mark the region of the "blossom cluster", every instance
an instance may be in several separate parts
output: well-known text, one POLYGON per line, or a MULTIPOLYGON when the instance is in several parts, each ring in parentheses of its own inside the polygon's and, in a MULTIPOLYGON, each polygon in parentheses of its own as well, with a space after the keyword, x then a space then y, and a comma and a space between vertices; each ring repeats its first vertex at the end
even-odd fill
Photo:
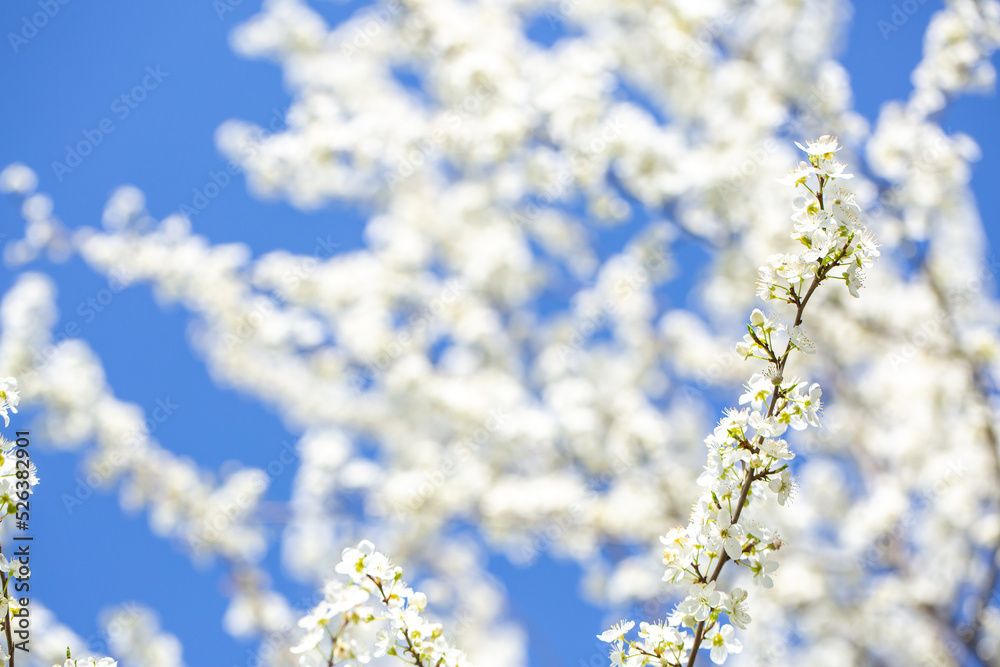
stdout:
POLYGON ((758 272, 758 295, 765 300, 776 299, 796 304, 803 297, 809 281, 826 277, 836 268, 844 269, 838 277, 846 282, 852 296, 859 297, 858 289, 863 285, 863 269, 870 267, 879 252, 872 236, 858 218, 859 208, 855 194, 838 182, 853 178, 853 174, 845 173, 845 165, 835 160, 835 154, 840 148, 835 139, 826 136, 803 147, 797 143, 809 156, 809 162, 802 161, 786 178, 796 187, 794 222, 792 238, 799 240, 805 249, 798 254, 772 255, 758 272), (816 180, 815 189, 808 183, 813 176, 816 180))
MULTIPOLYGON (((26 457, 18 456, 16 442, 0 436, 0 522, 5 517, 16 513, 16 504, 18 500, 26 500, 32 489, 39 481, 35 464, 26 457)), ((20 400, 17 379, 10 377, 0 380, 0 413, 9 425, 8 410, 15 413, 20 400)), ((0 554, 0 569, 6 570, 8 565, 0 554)))
MULTIPOLYGON (((32 487, 39 482, 33 462, 17 455, 17 447, 15 442, 0 435, 0 521, 7 517, 16 513, 18 500, 25 501, 29 499, 32 487)), ((31 575, 26 568, 14 559, 9 559, 0 552, 0 583, 2 590, 0 597, 0 621, 10 627, 12 613, 17 613, 21 607, 18 596, 14 593, 11 581, 15 576, 22 579, 31 575)), ((17 381, 13 376, 0 379, 0 415, 4 417, 5 425, 9 425, 8 411, 16 413, 20 398, 17 381)), ((6 644, 0 642, 0 660, 8 660, 14 649, 8 632, 6 644)))
POLYGON ((16 407, 20 400, 20 395, 17 389, 17 380, 11 377, 7 377, 0 381, 0 415, 4 420, 5 426, 9 426, 10 421, 8 412, 17 413, 16 407))
POLYGON ((801 146, 808 156, 786 179, 797 188, 791 237, 804 247, 797 253, 774 255, 759 270, 758 295, 796 307, 792 326, 755 308, 737 352, 745 359, 752 357, 767 362, 766 370, 753 374, 739 403, 748 407, 728 410, 707 439, 708 461, 697 483, 706 488, 693 507, 688 526, 673 529, 660 539, 664 546, 664 580, 684 587, 687 593, 663 624, 641 623, 638 642, 624 640, 635 622, 622 622, 598 636, 612 645, 612 664, 634 667, 650 664, 691 665, 704 642, 714 663, 722 664, 729 654, 743 651, 732 626, 743 629, 750 620, 746 605, 748 594, 744 589, 717 590, 719 575, 728 560, 749 569, 755 584, 770 589, 778 564, 773 555, 783 544, 776 531, 746 518, 744 511, 753 503, 772 497, 785 506, 794 488, 788 463, 795 457, 783 435, 789 427, 798 430, 819 426, 822 391, 818 384, 785 377, 785 367, 791 351, 816 352, 802 328, 803 310, 818 286, 826 279, 843 279, 854 297, 861 282, 861 269, 869 266, 880 253, 866 227, 859 221, 854 194, 838 183, 852 177, 834 157, 840 147, 836 139, 826 136, 801 146), (728 617, 729 624, 723 625, 720 615, 728 617))
MULTIPOLYGON (((33 487, 39 483, 35 463, 19 454, 17 443, 0 435, 0 521, 9 516, 16 514, 19 500, 22 506, 30 496, 33 487)), ((17 559, 9 559, 0 552, 0 583, 2 590, 0 597, 0 621, 11 628, 12 616, 22 610, 20 598, 12 589, 12 579, 26 579, 31 575, 26 566, 17 559)), ((9 427, 8 411, 16 414, 21 399, 17 380, 13 377, 0 378, 0 415, 9 427)), ((107 657, 79 659, 72 659, 68 648, 65 662, 52 667, 117 667, 117 662, 107 657)), ((13 664, 14 647, 10 645, 11 635, 9 630, 6 635, 7 643, 0 642, 0 662, 13 664)))
POLYGON ((298 622, 303 633, 291 652, 299 655, 299 664, 306 667, 365 664, 373 657, 396 656, 415 666, 464 667, 468 664, 465 654, 445 640, 442 625, 428 620, 422 615, 427 605, 427 597, 419 591, 415 591, 402 580, 402 569, 394 565, 368 541, 364 540, 355 548, 344 548, 341 561, 335 568, 336 572, 347 577, 347 581, 331 580, 324 588, 324 599, 298 622), (374 649, 371 636, 374 631, 374 649))
POLYGON ((93 658, 95 657, 89 657, 84 659, 77 659, 67 658, 62 664, 53 665, 53 667, 117 667, 118 662, 108 657, 93 658))

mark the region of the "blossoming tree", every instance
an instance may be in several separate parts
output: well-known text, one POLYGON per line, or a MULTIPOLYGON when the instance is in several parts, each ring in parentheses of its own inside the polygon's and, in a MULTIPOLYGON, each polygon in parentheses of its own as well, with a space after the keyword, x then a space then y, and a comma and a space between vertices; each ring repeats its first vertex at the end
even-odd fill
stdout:
MULTIPOLYGON (((109 199, 101 225, 67 231, 27 165, 10 165, 0 175, 0 189, 22 199, 25 235, 6 244, 5 259, 20 274, 0 305, 0 376, 18 377, 22 402, 36 410, 45 441, 87 451, 86 463, 131 508, 146 508, 154 532, 181 545, 195 561, 218 558, 236 583, 224 622, 231 635, 258 639, 261 664, 520 665, 526 661, 524 636, 505 612, 502 587, 488 575, 481 555, 490 550, 522 563, 545 553, 580 564, 588 593, 610 616, 639 619, 593 632, 609 643, 612 663, 629 665, 762 660, 790 664, 999 664, 1000 616, 991 602, 1000 574, 1000 457, 993 380, 998 359, 997 308, 982 226, 967 184, 975 142, 938 124, 950 99, 993 83, 990 57, 1000 40, 1000 5, 990 0, 951 0, 932 17, 909 99, 886 103, 872 129, 853 111, 848 77, 832 54, 842 15, 836 2, 681 0, 671 2, 388 0, 331 27, 300 0, 274 0, 233 35, 237 52, 277 62, 293 97, 285 128, 272 134, 238 120, 219 127, 217 142, 257 194, 308 208, 335 201, 367 204, 366 248, 317 259, 279 250, 254 258, 242 245, 213 245, 194 232, 185 211, 147 212, 142 192, 125 186, 109 199), (249 466, 217 477, 149 435, 140 409, 117 398, 86 339, 53 340, 55 286, 36 257, 77 255, 100 274, 123 272, 191 313, 197 351, 216 379, 269 407, 300 429, 299 465, 278 544, 264 531, 259 510, 269 476, 249 466), (668 307, 664 294, 682 277, 676 257, 693 244, 709 256, 689 308, 668 307), (321 593, 307 605, 286 599, 270 582, 283 577, 308 583, 321 593), (550 46, 525 35, 532 20, 550 20, 566 33, 550 46), (595 230, 624 229, 629 240, 609 254, 594 247, 595 230), (711 430, 718 396, 741 401, 711 430), (420 78, 419 92, 396 76, 404 63, 420 78), (262 559, 280 549, 283 570, 266 572, 262 559)), ((134 609, 107 618, 119 626, 107 650, 125 664, 183 665, 179 640, 160 630, 151 611, 134 609)), ((47 610, 36 651, 17 664, 109 664, 47 610)))

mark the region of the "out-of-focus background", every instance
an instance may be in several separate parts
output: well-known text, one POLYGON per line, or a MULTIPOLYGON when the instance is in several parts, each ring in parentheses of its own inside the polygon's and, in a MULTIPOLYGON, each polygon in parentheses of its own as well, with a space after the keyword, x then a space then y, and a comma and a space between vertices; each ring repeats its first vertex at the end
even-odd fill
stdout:
MULTIPOLYGON (((40 190, 53 196, 56 216, 70 229, 99 225, 107 198, 119 185, 133 184, 146 193, 146 209, 158 219, 189 206, 193 231, 215 243, 247 243, 255 256, 279 248, 309 255, 321 238, 342 253, 363 246, 362 227, 371 211, 347 204, 327 204, 306 212, 279 200, 262 200, 249 194, 242 174, 222 179, 227 161, 216 148, 215 131, 225 120, 237 118, 282 131, 290 99, 278 66, 234 55, 228 38, 235 27, 261 10, 258 0, 176 3, 109 0, 100 3, 10 0, 0 5, 0 91, 0 165, 21 161, 38 172, 40 190), (68 153, 85 140, 93 149, 78 161, 68 153), (52 12, 41 26, 26 27, 39 12, 52 12)), ((61 452, 35 439, 34 454, 42 482, 33 499, 32 594, 100 650, 99 612, 109 605, 134 599, 157 610, 164 629, 183 641, 187 666, 251 664, 253 643, 228 637, 220 623, 227 606, 224 569, 217 563, 199 569, 168 542, 152 534, 143 515, 122 513, 116 493, 95 492, 80 503, 66 502, 81 482, 81 454, 61 452)), ((56 280, 61 318, 53 329, 82 337, 98 353, 117 396, 163 416, 152 433, 164 447, 210 470, 224 469, 231 460, 263 468, 300 435, 276 414, 235 390, 218 386, 189 345, 189 315, 175 304, 161 304, 147 284, 117 290, 75 256, 62 264, 42 258, 34 263, 56 280)), ((531 665, 589 665, 606 614, 581 598, 579 566, 544 554, 528 567, 514 565, 501 555, 491 556, 489 567, 509 591, 510 616, 528 630, 531 665)), ((849 72, 856 110, 873 124, 884 101, 907 98, 927 22, 943 3, 926 0, 895 29, 885 32, 897 2, 856 2, 840 43, 839 58, 849 72)), ((1000 245, 1000 188, 995 187, 1000 174, 1000 101, 995 94, 960 97, 939 119, 947 133, 969 133, 983 149, 970 181, 992 249, 1000 245)), ((18 199, 0 203, 0 242, 22 235, 18 199)), ((333 25, 360 10, 364 2, 313 2, 313 8, 333 25)), ((294 470, 273 476, 267 498, 277 508, 290 492, 294 470)), ((307 594, 311 587, 276 575, 274 586, 293 600, 307 594)), ((560 38, 560 29, 540 20, 530 35, 543 44, 560 38)), ((610 234, 600 237, 599 255, 621 248, 623 238, 610 234)), ((694 251, 676 259, 697 277, 702 260, 694 251)), ((18 430, 30 425, 35 410, 30 405, 14 418, 18 430)), ((280 573, 279 549, 271 549, 263 565, 280 573)), ((671 286, 670 298, 684 304, 686 280, 671 286)), ((0 273, 0 294, 13 285, 14 273, 0 273)), ((281 510, 275 509, 273 532, 280 530, 281 510)))

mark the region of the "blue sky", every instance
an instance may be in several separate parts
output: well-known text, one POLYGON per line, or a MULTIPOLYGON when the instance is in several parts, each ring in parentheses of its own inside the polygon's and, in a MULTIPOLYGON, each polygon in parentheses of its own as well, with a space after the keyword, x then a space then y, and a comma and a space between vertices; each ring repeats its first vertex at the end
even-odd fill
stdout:
MULTIPOLYGON (((241 118, 265 125, 289 105, 277 66, 237 58, 227 45, 230 30, 259 9, 260 1, 243 0, 221 19, 208 1, 175 3, 108 0, 99 3, 9 0, 0 5, 0 81, 4 102, 0 107, 0 165, 20 160, 39 172, 41 190, 54 196, 57 214, 69 227, 98 226, 106 197, 120 184, 131 183, 145 191, 150 212, 161 218, 186 203, 227 163, 214 148, 213 133, 224 119, 241 118), (51 163, 66 161, 66 146, 82 140, 85 132, 102 136, 94 151, 69 173, 56 173, 51 163), (12 45, 9 33, 22 33, 23 22, 45 5, 59 8, 41 29, 12 45), (145 83, 145 99, 129 107, 120 96, 145 83)), ((197 571, 169 544, 150 535, 145 516, 121 516, 116 495, 96 495, 68 514, 60 498, 75 488, 79 456, 44 452, 44 443, 36 442, 34 452, 43 482, 34 497, 32 532, 36 535, 32 592, 82 635, 97 638, 96 613, 107 605, 133 599, 159 610, 165 627, 184 641, 188 666, 245 665, 250 646, 227 638, 220 626, 226 600, 220 593, 220 568, 197 571)), ((81 305, 108 285, 76 259, 63 265, 39 264, 59 282, 60 330, 72 321, 101 357, 116 395, 150 410, 167 399, 179 406, 154 434, 167 447, 213 470, 232 458, 263 467, 293 438, 276 415, 228 390, 217 389, 186 343, 187 316, 178 307, 159 307, 148 287, 136 286, 119 293, 95 318, 81 305)), ((576 665, 592 657, 602 614, 577 602, 577 569, 545 560, 523 571, 496 557, 493 569, 508 582, 513 612, 531 632, 534 665, 576 665), (551 600, 563 600, 554 614, 551 600)), ((349 208, 330 206, 307 215, 279 202, 259 202, 248 195, 241 179, 234 179, 193 221, 194 229, 214 242, 243 241, 257 254, 276 247, 311 253, 317 237, 331 236, 342 248, 357 247, 361 238, 361 217, 349 208)), ((922 3, 898 30, 884 36, 878 22, 892 19, 893 2, 860 2, 843 48, 843 60, 852 77, 858 110, 872 120, 883 100, 906 97, 924 28, 939 2, 922 3)), ((1000 206, 1000 136, 996 130, 1000 104, 995 96, 962 98, 944 118, 945 130, 966 132, 978 140, 985 156, 975 167, 973 183, 994 249, 1000 241, 996 212, 1000 206)), ((19 235, 21 226, 12 202, 0 203, 0 233, 19 235)), ((331 20, 360 5, 323 2, 317 6, 331 20)), ((274 479, 273 497, 286 497, 292 474, 274 479)), ((10 286, 12 275, 0 272, 0 292, 10 286)), ((302 590, 287 588, 297 598, 302 590)))

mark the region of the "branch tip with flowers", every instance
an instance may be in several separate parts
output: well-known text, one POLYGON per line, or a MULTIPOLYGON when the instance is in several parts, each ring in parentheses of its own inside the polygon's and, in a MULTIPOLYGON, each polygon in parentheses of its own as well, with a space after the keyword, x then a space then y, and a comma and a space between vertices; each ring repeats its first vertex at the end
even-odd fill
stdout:
POLYGON ((465 654, 453 646, 443 637, 443 625, 429 621, 422 616, 427 604, 426 595, 409 587, 403 579, 402 568, 393 565, 385 555, 377 551, 371 542, 364 540, 355 548, 344 549, 341 562, 335 568, 336 572, 347 577, 347 582, 332 579, 324 588, 325 598, 298 622, 303 633, 291 651, 300 655, 299 664, 306 667, 352 666, 369 662, 371 658, 391 655, 417 667, 466 667, 468 663, 465 654), (374 649, 370 650, 372 633, 374 636, 374 649))
MULTIPOLYGON (((638 667, 653 664, 691 667, 706 642, 713 662, 721 665, 729 655, 743 650, 733 627, 745 629, 751 619, 747 611, 747 591, 738 587, 727 593, 716 589, 724 565, 730 560, 749 569, 756 584, 769 589, 778 564, 772 556, 782 545, 774 530, 744 520, 743 512, 753 502, 771 496, 785 506, 794 487, 788 462, 794 457, 782 435, 789 426, 797 430, 818 426, 822 392, 818 384, 785 378, 786 363, 794 349, 811 355, 816 350, 802 327, 804 310, 820 284, 828 279, 843 280, 854 297, 863 283, 863 272, 879 254, 875 241, 859 219, 854 194, 838 183, 852 177, 834 157, 840 149, 836 139, 826 136, 801 147, 809 156, 786 177, 797 190, 792 237, 805 248, 797 254, 774 255, 758 270, 757 295, 795 307, 790 326, 756 308, 737 350, 741 356, 766 361, 768 369, 752 375, 739 402, 747 407, 729 410, 705 442, 709 449, 708 462, 697 483, 707 488, 693 507, 690 523, 660 538, 664 545, 665 581, 687 585, 687 595, 664 622, 640 624, 639 641, 624 639, 636 623, 624 620, 597 637, 612 644, 611 664, 638 667), (724 613, 730 623, 719 621, 724 613)), ((402 571, 368 541, 344 550, 336 571, 349 581, 331 580, 324 589, 325 599, 299 621, 302 634, 293 649, 303 667, 364 664, 375 656, 394 655, 418 667, 456 667, 468 664, 464 654, 444 640, 441 625, 422 618, 428 599, 402 581, 402 571), (371 632, 375 633, 374 650, 369 651, 371 632)))
POLYGON ((117 667, 118 663, 113 659, 109 657, 102 657, 98 658, 90 657, 83 659, 72 659, 71 654, 70 647, 67 647, 67 657, 64 663, 52 667, 117 667))
MULTIPOLYGON (((34 465, 20 460, 15 454, 17 442, 0 435, 0 505, 3 511, 0 520, 16 514, 18 501, 25 502, 30 495, 31 489, 38 481, 34 465)), ((0 545, 0 587, 2 594, 0 601, 0 613, 3 625, 3 641, 0 645, 0 659, 10 667, 15 665, 15 645, 12 626, 13 618, 21 609, 19 599, 9 594, 9 586, 16 573, 18 580, 29 577, 26 566, 20 566, 16 559, 7 560, 0 545)), ((16 413, 20 398, 17 381, 12 376, 0 380, 0 413, 7 428, 10 424, 10 413, 16 413)))
MULTIPOLYGON (((39 481, 34 463, 24 456, 24 450, 18 450, 17 440, 11 441, 0 434, 0 521, 10 516, 16 516, 19 503, 24 505, 30 497, 33 488, 39 481)), ((0 601, 0 614, 3 618, 3 640, 0 644, 0 662, 4 662, 8 667, 15 667, 15 650, 29 650, 14 643, 13 620, 22 608, 20 599, 9 594, 8 587, 12 579, 23 580, 30 576, 27 566, 16 559, 6 559, 0 547, 0 587, 2 594, 0 601)), ((17 380, 11 376, 0 380, 0 414, 7 428, 10 424, 10 413, 16 414, 20 398, 17 380)), ((67 646, 65 662, 52 667, 117 667, 117 661, 108 657, 73 659, 67 646)))
MULTIPOLYGON (((826 136, 800 147, 809 155, 786 179, 797 189, 792 237, 805 248, 797 254, 773 255, 758 271, 757 293, 764 299, 795 306, 791 326, 755 308, 737 350, 742 357, 765 360, 769 368, 751 376, 739 403, 748 407, 729 410, 705 442, 709 449, 708 462, 697 483, 707 488, 693 508, 690 523, 660 538, 665 547, 665 581, 687 585, 687 595, 664 622, 640 624, 639 641, 624 639, 636 623, 624 620, 597 637, 612 644, 611 664, 638 667, 653 664, 691 667, 706 642, 713 662, 721 665, 730 654, 743 651, 733 626, 744 630, 751 619, 747 611, 748 592, 740 587, 728 592, 715 590, 725 563, 732 561, 749 569, 756 584, 770 589, 777 564, 772 555, 782 545, 774 530, 741 519, 750 503, 771 496, 785 506, 794 487, 788 462, 794 457, 782 435, 789 426, 797 430, 818 426, 822 392, 818 384, 785 378, 786 365, 793 349, 810 355, 816 351, 802 327, 804 309, 821 283, 830 279, 843 280, 854 297, 863 283, 863 272, 879 254, 874 240, 859 220, 854 194, 837 182, 851 178, 834 156, 840 149, 836 139, 826 136), (719 621, 724 613, 730 623, 719 621)), ((456 667, 469 664, 464 654, 444 640, 441 624, 428 622, 421 615, 427 604, 427 597, 402 582, 402 571, 368 541, 344 550, 336 571, 349 581, 332 580, 324 587, 325 599, 299 621, 302 634, 293 649, 303 667, 364 664, 374 657, 392 655, 418 667, 456 667), (375 633, 374 650, 369 651, 371 632, 375 633)))
POLYGON ((859 219, 855 194, 839 183, 852 177, 835 157, 841 148, 835 138, 824 136, 799 147, 809 155, 785 179, 796 188, 792 237, 805 248, 797 253, 772 255, 758 271, 757 293, 761 298, 794 306, 794 316, 790 325, 755 308, 737 350, 742 357, 764 360, 769 368, 751 376, 739 403, 748 407, 727 410, 712 434, 707 437, 708 462, 697 483, 707 488, 694 505, 688 526, 673 529, 660 539, 664 545, 665 581, 686 586, 687 594, 663 623, 640 623, 639 640, 625 640, 635 622, 623 621, 597 637, 611 644, 611 665, 637 667, 653 664, 693 667, 702 646, 709 648, 712 662, 722 664, 730 654, 743 651, 733 626, 744 630, 751 619, 747 611, 747 591, 738 587, 727 593, 716 589, 724 565, 730 560, 749 569, 756 584, 769 589, 778 564, 772 556, 782 545, 775 531, 745 520, 744 512, 752 502, 772 497, 785 506, 793 488, 788 462, 794 457, 782 435, 789 426, 797 430, 818 426, 822 392, 818 384, 785 377, 786 365, 793 349, 810 355, 816 351, 802 327, 804 310, 820 284, 827 280, 843 280, 854 297, 863 283, 863 272, 880 253, 871 235, 859 219), (719 618, 723 613, 730 620, 725 626, 719 618))

